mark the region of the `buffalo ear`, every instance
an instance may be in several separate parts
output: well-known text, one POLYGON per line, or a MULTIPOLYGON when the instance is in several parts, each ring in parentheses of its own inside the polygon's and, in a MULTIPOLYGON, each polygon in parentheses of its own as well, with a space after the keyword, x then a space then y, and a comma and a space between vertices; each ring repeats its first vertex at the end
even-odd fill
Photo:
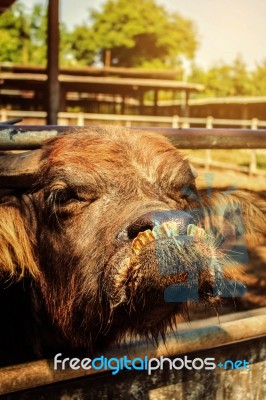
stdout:
POLYGON ((25 224, 18 205, 11 203, 0 205, 0 279, 3 275, 11 278, 20 279, 25 276, 31 276, 38 279, 39 272, 38 267, 34 258, 33 245, 26 230, 25 224))
POLYGON ((223 189, 212 189, 212 191, 204 190, 198 190, 199 202, 201 207, 205 208, 206 212, 210 217, 213 213, 217 215, 222 213, 224 218, 229 221, 234 219, 236 225, 238 218, 242 220, 245 231, 246 238, 250 241, 255 242, 266 238, 266 196, 258 193, 244 190, 233 190, 223 191, 223 189))

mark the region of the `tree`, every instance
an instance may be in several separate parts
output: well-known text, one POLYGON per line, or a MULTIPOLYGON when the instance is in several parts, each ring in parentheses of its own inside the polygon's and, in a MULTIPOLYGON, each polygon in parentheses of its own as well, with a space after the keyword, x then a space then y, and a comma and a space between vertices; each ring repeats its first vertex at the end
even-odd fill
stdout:
POLYGON ((38 65, 45 63, 46 55, 46 28, 47 24, 46 7, 40 4, 35 5, 30 15, 25 12, 23 6, 19 1, 0 16, 0 62, 8 62, 28 64, 30 63, 38 65))
MULTIPOLYGON (((42 65, 46 66, 47 50, 47 5, 42 3, 35 4, 30 13, 25 12, 23 4, 18 1, 13 6, 0 16, 0 62, 8 62, 24 64, 42 65)), ((60 24, 60 60, 62 65, 67 65, 70 63, 69 58, 70 40, 68 30, 64 24, 60 24)))
POLYGON ((254 93, 252 75, 248 72, 245 64, 240 56, 238 56, 231 65, 223 62, 218 63, 206 70, 203 69, 192 63, 191 73, 188 79, 192 82, 199 82, 205 85, 204 96, 209 97, 217 97, 252 95, 254 93))
POLYGON ((103 63, 107 49, 111 51, 111 64, 116 66, 131 67, 155 66, 166 67, 175 66, 179 64, 179 56, 182 55, 192 60, 198 45, 196 29, 193 22, 182 17, 178 13, 169 14, 163 7, 156 4, 154 0, 135 0, 133 4, 125 0, 107 0, 101 11, 92 10, 90 14, 91 26, 81 25, 76 27, 72 34, 72 47, 73 53, 77 60, 92 64, 97 56, 103 63))
POLYGON ((72 56, 73 63, 80 65, 90 65, 94 63, 97 52, 97 47, 95 38, 94 33, 91 28, 86 25, 80 25, 75 28, 73 32, 69 33, 66 39, 69 51, 72 56))
POLYGON ((0 62, 23 62, 27 63, 29 57, 28 53, 28 49, 30 38, 29 31, 29 27, 27 19, 23 11, 23 8, 21 4, 16 4, 13 8, 9 9, 1 15, 0 20, 0 62))
POLYGON ((36 65, 46 65, 47 49, 47 44, 46 46, 47 38, 47 7, 42 4, 37 4, 32 8, 32 13, 28 16, 28 20, 30 35, 30 42, 29 51, 30 55, 29 62, 36 65))
POLYGON ((266 96, 266 78, 265 80, 266 74, 266 59, 261 62, 262 63, 257 64, 256 68, 252 73, 252 78, 253 90, 252 94, 255 95, 266 96))
POLYGON ((252 86, 253 86, 251 74, 249 73, 245 64, 241 56, 237 56, 231 68, 232 81, 233 91, 233 95, 241 96, 242 95, 251 95, 252 93, 252 86))

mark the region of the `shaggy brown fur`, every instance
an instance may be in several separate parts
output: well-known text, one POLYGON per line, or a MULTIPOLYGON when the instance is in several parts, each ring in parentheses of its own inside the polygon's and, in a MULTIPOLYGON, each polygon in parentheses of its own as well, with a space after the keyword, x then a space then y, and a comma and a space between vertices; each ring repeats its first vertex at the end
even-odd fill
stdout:
POLYGON ((44 145, 37 179, 28 191, 3 197, 0 209, 0 267, 2 271, 2 281, 1 302, 10 301, 9 289, 17 288, 13 277, 23 278, 19 289, 30 315, 30 321, 21 319, 18 325, 22 331, 19 342, 14 335, 17 315, 13 304, 13 314, 4 311, 6 331, 0 340, 17 354, 23 346, 28 350, 20 353, 22 360, 29 355, 52 355, 57 351, 69 351, 92 352, 120 339, 126 332, 156 337, 164 333, 177 314, 187 311, 184 303, 163 301, 165 287, 187 282, 189 274, 194 276, 193 283, 199 286, 200 296, 205 302, 214 303, 211 293, 213 260, 221 267, 222 253, 214 239, 185 241, 180 246, 171 238, 159 239, 143 245, 138 253, 134 252, 134 241, 140 232, 152 229, 157 223, 155 218, 161 218, 160 223, 174 220, 185 231, 181 234, 186 236, 186 226, 192 222, 205 227, 212 226, 213 210, 225 203, 224 218, 220 219, 219 235, 226 233, 221 220, 227 220, 227 230, 231 232, 229 220, 236 205, 240 205, 248 232, 254 236, 265 231, 265 202, 242 192, 231 193, 223 201, 217 191, 210 199, 204 192, 197 192, 194 177, 188 162, 168 141, 159 135, 117 128, 108 127, 87 129, 81 134, 73 133, 53 139, 44 145), (195 270, 195 265, 206 264, 206 271, 195 270), (30 328, 33 345, 29 344, 28 333, 30 328), (180 265, 180 269, 173 273, 174 264, 180 265), (170 213, 175 210, 179 210, 175 217, 170 213))
POLYGON ((39 270, 34 259, 32 244, 30 241, 29 236, 25 229, 25 224, 20 214, 19 210, 12 206, 8 205, 1 206, 0 221, 0 264, 1 268, 0 273, 7 273, 11 278, 16 277, 20 279, 25 276, 26 270, 33 278, 37 279, 39 274, 39 270))

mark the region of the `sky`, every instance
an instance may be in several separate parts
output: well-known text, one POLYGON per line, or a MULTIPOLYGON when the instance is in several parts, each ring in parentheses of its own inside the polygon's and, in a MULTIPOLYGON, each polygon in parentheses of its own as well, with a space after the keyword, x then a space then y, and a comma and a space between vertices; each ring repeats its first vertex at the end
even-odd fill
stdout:
MULTIPOLYGON (((162 5, 171 12, 175 11, 179 13, 184 17, 193 20, 197 27, 199 35, 200 45, 195 57, 196 63, 202 67, 207 68, 220 61, 231 63, 239 54, 245 62, 249 69, 253 69, 259 63, 266 59, 266 0, 157 0, 157 3, 162 5)), ((92 8, 100 9, 105 0, 60 0, 60 19, 70 28, 88 19, 88 10, 92 8)), ((34 3, 46 2, 46 0, 23 0, 25 6, 30 8, 34 3)), ((130 0, 133 7, 134 5, 134 0, 130 0)))

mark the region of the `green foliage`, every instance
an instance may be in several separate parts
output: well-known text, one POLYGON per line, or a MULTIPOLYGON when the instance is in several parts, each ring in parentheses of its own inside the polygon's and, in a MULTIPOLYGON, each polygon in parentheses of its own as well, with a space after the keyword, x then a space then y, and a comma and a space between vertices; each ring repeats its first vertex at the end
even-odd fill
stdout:
POLYGON ((15 5, 0 16, 0 62, 8 62, 39 65, 45 63, 46 53, 46 27, 47 21, 46 14, 46 10, 44 6, 40 4, 34 6, 31 15, 25 13, 23 5, 18 2, 15 5))
POLYGON ((97 46, 93 30, 86 25, 80 25, 75 28, 73 32, 68 33, 67 40, 68 49, 72 59, 72 64, 85 65, 93 65, 97 52, 97 46))
MULTIPOLYGON (((0 62, 8 62, 21 64, 46 65, 47 51, 47 47, 46 43, 47 37, 47 6, 43 3, 36 4, 33 8, 30 14, 25 12, 23 4, 18 1, 13 6, 0 16, 0 62)), ((64 24, 60 24, 60 61, 62 65, 68 65, 73 63, 70 56, 70 34, 64 24)))
MULTIPOLYGON (((104 60, 106 50, 111 50, 112 64, 120 66, 138 66, 146 68, 164 68, 177 65, 179 54, 192 59, 197 48, 196 31, 192 22, 183 18, 177 14, 170 15, 152 0, 136 0, 133 7, 127 0, 108 0, 100 13, 92 10, 88 18, 89 23, 79 25, 70 32, 62 23, 60 29, 60 59, 61 65, 91 65, 104 60)), ((30 15, 26 12, 21 2, 17 1, 14 6, 0 16, 0 62, 7 62, 42 65, 46 64, 46 32, 47 26, 46 5, 42 3, 35 5, 30 15)))
POLYGON ((254 74, 248 71, 245 64, 239 55, 232 64, 223 63, 221 62, 213 66, 206 71, 195 65, 192 66, 191 74, 188 79, 192 82, 199 82, 204 84, 205 86, 204 96, 209 97, 219 97, 234 96, 255 95, 254 86, 254 74))
MULTIPOLYGON (((91 10, 88 16, 87 22, 77 26, 71 31, 64 25, 60 23, 60 66, 77 66, 94 65, 104 61, 106 50, 111 52, 111 65, 127 67, 138 67, 149 69, 164 69, 182 66, 182 60, 189 60, 191 64, 191 72, 188 81, 205 84, 205 92, 192 96, 219 96, 266 95, 266 60, 258 64, 253 72, 248 70, 240 56, 231 64, 220 62, 205 70, 196 65, 193 60, 198 46, 198 36, 194 23, 176 13, 169 14, 164 7, 158 5, 155 0, 135 0, 131 3, 126 0, 107 0, 100 11, 91 10)), ((26 12, 22 3, 17 0, 13 6, 0 16, 0 62, 8 62, 20 64, 46 65, 47 2, 43 2, 34 6, 30 14, 26 12)))
POLYGON ((96 56, 104 63, 105 51, 110 49, 111 53, 111 65, 127 67, 158 66, 162 67, 176 66, 178 62, 178 58, 181 54, 189 58, 193 58, 198 44, 196 37, 196 30, 193 23, 189 20, 185 19, 178 14, 169 15, 164 8, 156 4, 154 0, 135 0, 133 4, 125 0, 107 0, 101 11, 92 10, 90 13, 91 26, 83 25, 77 26, 72 33, 72 48, 76 59, 81 60, 89 65, 94 61, 96 56))
POLYGON ((255 71, 252 72, 252 85, 253 89, 252 94, 254 95, 258 95, 265 96, 266 94, 266 58, 265 60, 258 64, 257 65, 255 71))
POLYGON ((28 61, 28 57, 29 31, 29 27, 22 7, 20 4, 16 4, 13 8, 4 13, 0 18, 0 62, 7 61, 15 62, 28 61))
POLYGON ((30 63, 38 65, 45 65, 46 61, 47 46, 46 45, 47 35, 46 30, 47 32, 47 11, 45 6, 41 4, 38 4, 33 7, 32 14, 28 18, 28 22, 30 31, 29 60, 30 63))

